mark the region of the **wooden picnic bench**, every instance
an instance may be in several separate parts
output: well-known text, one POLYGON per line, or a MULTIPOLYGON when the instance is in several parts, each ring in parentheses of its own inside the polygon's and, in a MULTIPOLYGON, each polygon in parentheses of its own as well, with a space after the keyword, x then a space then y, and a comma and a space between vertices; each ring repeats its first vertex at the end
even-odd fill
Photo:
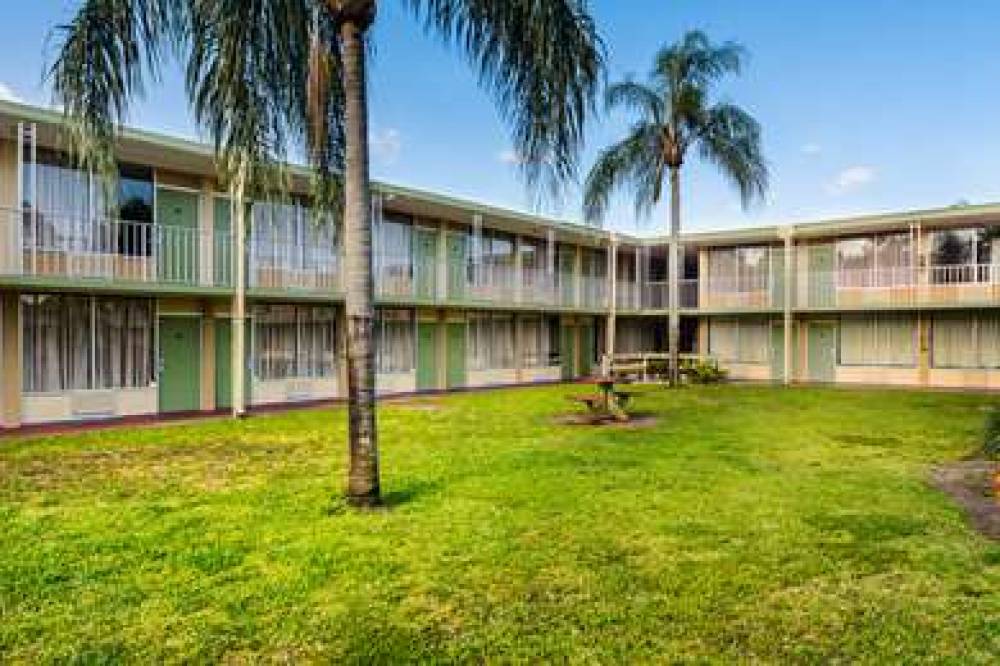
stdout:
POLYGON ((592 414, 599 416, 603 416, 621 421, 628 421, 628 415, 625 409, 635 394, 615 388, 616 379, 609 377, 595 377, 581 380, 585 383, 594 384, 598 389, 598 393, 567 396, 569 400, 585 405, 592 414))

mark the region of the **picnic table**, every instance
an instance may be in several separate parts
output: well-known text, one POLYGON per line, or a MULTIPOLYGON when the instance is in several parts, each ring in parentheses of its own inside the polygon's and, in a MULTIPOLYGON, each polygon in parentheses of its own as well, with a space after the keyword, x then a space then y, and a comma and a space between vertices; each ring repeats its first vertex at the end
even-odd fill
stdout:
POLYGON ((630 379, 616 379, 607 375, 582 379, 578 383, 596 386, 597 393, 591 394, 569 396, 570 400, 580 403, 585 404, 591 413, 600 417, 612 418, 619 421, 627 421, 629 417, 626 408, 634 394, 620 389, 620 385, 632 383, 630 379))

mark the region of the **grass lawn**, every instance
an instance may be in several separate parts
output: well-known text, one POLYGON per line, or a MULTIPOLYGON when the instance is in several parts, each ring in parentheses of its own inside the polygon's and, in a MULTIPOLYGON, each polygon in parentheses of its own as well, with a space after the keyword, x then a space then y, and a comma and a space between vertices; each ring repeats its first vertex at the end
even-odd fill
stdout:
POLYGON ((345 467, 344 410, 306 411, 247 419, 0 442, 0 661, 267 660, 346 661, 562 659, 599 662, 635 660, 904 661, 928 659, 995 663, 1000 656, 1000 545, 972 532, 951 500, 926 485, 932 464, 961 457, 975 449, 988 397, 974 395, 725 386, 651 392, 638 398, 637 408, 657 414, 660 422, 643 430, 554 425, 553 415, 574 409, 564 396, 579 390, 565 387, 497 391, 385 405, 380 414, 384 484, 391 508, 368 515, 346 510, 337 498, 345 467))

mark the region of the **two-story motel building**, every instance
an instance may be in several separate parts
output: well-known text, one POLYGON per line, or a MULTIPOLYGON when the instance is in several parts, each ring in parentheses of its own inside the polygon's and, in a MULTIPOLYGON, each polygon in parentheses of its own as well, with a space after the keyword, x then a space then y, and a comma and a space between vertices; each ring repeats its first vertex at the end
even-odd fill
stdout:
MULTIPOLYGON (((124 131, 117 146, 120 177, 113 193, 90 174, 73 168, 60 148, 60 113, 0 101, 0 426, 218 410, 330 399, 344 395, 341 254, 336 225, 314 221, 305 197, 252 204, 245 235, 234 233, 231 203, 218 184, 211 147, 135 130, 124 131), (244 345, 232 339, 243 312, 244 345)), ((986 389, 1000 387, 1000 233, 1000 206, 971 206, 686 236, 680 295, 683 351, 714 356, 738 380, 861 383, 986 389)), ((609 345, 617 352, 656 352, 666 348, 667 248, 664 239, 642 239, 380 183, 373 200, 379 391, 392 393, 566 380, 589 374, 609 345)))

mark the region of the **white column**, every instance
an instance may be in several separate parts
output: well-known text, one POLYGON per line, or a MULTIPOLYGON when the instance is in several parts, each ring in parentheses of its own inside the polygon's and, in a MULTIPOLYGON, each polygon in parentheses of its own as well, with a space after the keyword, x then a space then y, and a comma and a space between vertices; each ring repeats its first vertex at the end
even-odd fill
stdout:
POLYGON ((783 380, 785 385, 791 384, 793 363, 793 325, 792 306, 793 284, 793 259, 794 245, 793 241, 794 229, 790 227, 784 230, 784 280, 783 291, 784 337, 783 341, 784 349, 784 357, 783 380))
POLYGON ((234 277, 235 287, 232 308, 232 333, 231 337, 232 365, 232 413, 235 418, 245 415, 246 407, 245 384, 247 359, 245 346, 246 330, 246 204, 241 195, 231 199, 232 242, 235 272, 234 277))
POLYGON ((608 250, 609 299, 608 303, 609 313, 606 330, 606 352, 605 356, 606 362, 603 370, 605 375, 610 374, 613 358, 616 348, 617 285, 617 260, 618 246, 616 234, 612 233, 608 250))

